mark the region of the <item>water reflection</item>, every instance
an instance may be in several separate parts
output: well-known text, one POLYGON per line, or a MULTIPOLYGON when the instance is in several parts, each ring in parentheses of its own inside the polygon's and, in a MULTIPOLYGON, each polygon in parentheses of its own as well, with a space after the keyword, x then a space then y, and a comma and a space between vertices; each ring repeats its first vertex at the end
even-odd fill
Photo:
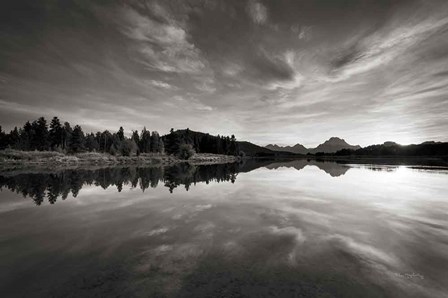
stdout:
POLYGON ((275 162, 270 164, 266 167, 270 169, 277 169, 283 167, 289 168, 293 168, 297 170, 301 170, 307 166, 315 166, 326 173, 333 177, 337 177, 343 175, 351 168, 347 165, 334 162, 327 162, 312 160, 308 160, 300 159, 298 160, 282 162, 275 162))
MULTIPOLYGON (((40 205, 47 199, 50 204, 54 204, 58 198, 65 200, 69 194, 76 198, 83 186, 95 186, 106 189, 114 185, 120 193, 125 185, 134 188, 138 188, 144 191, 149 188, 155 188, 162 185, 172 193, 177 187, 183 186, 187 192, 192 185, 202 182, 208 183, 213 182, 228 182, 235 183, 238 173, 246 173, 261 167, 273 170, 284 168, 292 168, 299 171, 307 167, 315 167, 333 177, 338 177, 347 173, 351 167, 360 167, 375 171, 396 171, 400 166, 364 165, 350 165, 334 162, 301 159, 284 161, 270 160, 248 160, 242 163, 238 163, 203 165, 191 165, 187 163, 182 163, 167 167, 117 167, 95 168, 75 169, 55 171, 30 170, 12 171, 0 174, 0 189, 7 189, 21 194, 25 197, 32 198, 36 205, 40 205)), ((439 169, 441 173, 447 172, 438 168, 429 168, 434 171, 439 169)), ((427 170, 428 168, 417 168, 419 170, 427 170)))
POLYGON ((284 162, 264 160, 258 163, 250 160, 243 164, 204 166, 177 165, 173 168, 128 168, 76 170, 53 172, 11 172, 2 174, 2 189, 0 203, 0 293, 6 297, 262 297, 447 297, 446 277, 448 273, 448 187, 446 171, 427 169, 423 171, 407 167, 393 167, 333 164, 302 161, 284 162), (54 194, 78 197, 51 206, 44 204, 37 208, 6 188, 32 196, 58 187, 54 194), (27 182, 29 175, 38 175, 27 182), (179 190, 191 186, 190 191, 179 190))
POLYGON ((188 191, 192 185, 201 182, 229 182, 234 183, 239 172, 248 172, 262 166, 272 169, 276 169, 280 167, 291 167, 300 170, 309 165, 315 165, 326 172, 333 176, 343 175, 349 168, 344 165, 303 160, 282 162, 274 162, 269 161, 249 161, 242 163, 206 165, 193 166, 187 163, 182 163, 167 167, 122 167, 61 170, 56 172, 50 171, 16 171, 0 174, 0 189, 6 188, 21 194, 25 197, 31 197, 37 205, 41 205, 46 198, 50 204, 54 204, 58 198, 66 199, 69 194, 76 198, 83 186, 93 185, 106 189, 111 186, 116 186, 119 193, 125 184, 135 188, 139 188, 143 191, 150 187, 155 188, 161 184, 169 189, 170 193, 181 184, 188 191))
POLYGON ((83 169, 63 170, 55 172, 18 172, 6 173, 0 176, 0 187, 8 189, 15 192, 20 193, 25 197, 29 197, 33 199, 36 205, 41 205, 46 197, 50 204, 54 204, 60 196, 64 201, 70 193, 75 198, 83 186, 96 186, 105 189, 111 186, 116 186, 118 192, 122 192, 123 186, 127 185, 133 188, 139 188, 143 191, 149 188, 155 188, 161 183, 172 193, 174 189, 181 185, 188 191, 191 185, 201 182, 209 183, 210 182, 221 182, 228 181, 234 183, 237 175, 239 164, 228 164, 206 165, 194 166, 187 163, 183 163, 168 167, 127 167, 88 169, 83 169))

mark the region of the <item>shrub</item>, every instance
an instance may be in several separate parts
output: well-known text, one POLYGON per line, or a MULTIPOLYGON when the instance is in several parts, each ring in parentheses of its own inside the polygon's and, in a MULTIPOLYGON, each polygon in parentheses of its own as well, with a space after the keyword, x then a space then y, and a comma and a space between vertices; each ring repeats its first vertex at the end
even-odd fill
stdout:
POLYGON ((179 147, 178 153, 177 155, 180 159, 187 160, 195 154, 195 150, 193 148, 191 144, 181 144, 179 147))

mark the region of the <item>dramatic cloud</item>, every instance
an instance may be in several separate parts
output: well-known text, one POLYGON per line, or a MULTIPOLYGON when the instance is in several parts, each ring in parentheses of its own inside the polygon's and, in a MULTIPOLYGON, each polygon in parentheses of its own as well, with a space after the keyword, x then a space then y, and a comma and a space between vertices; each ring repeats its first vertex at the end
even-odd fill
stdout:
POLYGON ((264 145, 268 143, 316 145, 332 136, 342 137, 350 143, 364 145, 392 140, 404 143, 415 143, 430 140, 447 141, 448 117, 448 4, 441 0, 429 1, 412 0, 386 1, 307 1, 303 0, 255 1, 158 0, 92 1, 18 1, 6 0, 0 16, 0 115, 2 128, 9 129, 42 115, 48 118, 58 114, 63 120, 82 124, 85 130, 116 129, 122 124, 128 132, 145 126, 164 134, 171 128, 186 128, 224 135, 234 134, 239 138, 264 145))
POLYGON ((262 24, 266 22, 267 18, 267 11, 266 7, 262 4, 254 0, 250 0, 248 4, 248 12, 253 22, 257 24, 262 24))

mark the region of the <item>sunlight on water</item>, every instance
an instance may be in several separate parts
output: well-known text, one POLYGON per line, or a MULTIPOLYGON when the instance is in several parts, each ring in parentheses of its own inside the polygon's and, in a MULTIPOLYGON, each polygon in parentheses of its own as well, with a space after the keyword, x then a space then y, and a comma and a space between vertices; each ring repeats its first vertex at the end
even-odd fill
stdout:
POLYGON ((57 296, 106 296, 110 293, 133 297, 213 297, 239 295, 253 297, 283 296, 326 297, 445 297, 448 291, 445 278, 448 273, 448 173, 443 170, 416 169, 404 166, 394 167, 296 161, 280 163, 263 163, 262 167, 246 165, 235 168, 219 166, 167 169, 147 175, 147 169, 93 171, 52 174, 32 173, 16 175, 12 173, 1 176, 0 233, 1 292, 9 297, 28 296, 40 297, 57 296), (49 191, 69 193, 64 201, 60 196, 50 205, 37 188, 50 198, 49 191), (148 178, 152 178, 152 188, 141 187, 148 178))

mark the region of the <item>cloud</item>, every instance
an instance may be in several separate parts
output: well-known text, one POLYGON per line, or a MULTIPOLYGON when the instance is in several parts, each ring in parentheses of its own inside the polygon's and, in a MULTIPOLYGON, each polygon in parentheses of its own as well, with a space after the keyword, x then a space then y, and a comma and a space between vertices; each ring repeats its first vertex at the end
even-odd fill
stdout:
POLYGON ((277 55, 266 50, 261 47, 246 63, 248 64, 246 70, 245 68, 244 73, 254 80, 258 81, 264 85, 265 83, 290 81, 294 79, 295 75, 296 75, 294 70, 288 62, 284 58, 282 55, 277 55))
POLYGON ((262 24, 266 23, 267 19, 267 9, 264 5, 259 2, 254 0, 250 0, 248 3, 248 8, 247 6, 248 13, 250 17, 255 24, 262 24))
POLYGON ((298 73, 296 74, 295 74, 292 80, 288 81, 278 81, 270 83, 266 88, 269 90, 273 90, 284 89, 291 90, 300 87, 304 79, 302 75, 298 73))
POLYGON ((148 232, 147 235, 148 236, 157 236, 165 233, 169 231, 169 228, 165 227, 161 227, 163 228, 154 229, 148 232))
POLYGON ((360 40, 357 45, 351 47, 345 53, 338 57, 333 61, 335 80, 344 80, 350 78, 355 75, 367 72, 390 63, 406 54, 406 52, 448 24, 448 17, 444 17, 440 19, 430 18, 414 23, 397 24, 393 23, 388 27, 382 31, 378 31, 360 40))
POLYGON ((445 78, 448 68, 447 41, 448 13, 442 0, 423 5, 418 1, 398 0, 392 5, 386 1, 361 1, 364 5, 349 1, 343 5, 322 1, 266 1, 262 0, 228 1, 186 1, 165 0, 80 2, 72 1, 66 5, 53 5, 50 0, 25 4, 26 19, 21 5, 8 10, 9 17, 0 20, 0 66, 0 104, 3 129, 10 129, 42 114, 48 118, 56 115, 72 123, 84 123, 88 130, 105 129, 115 130, 118 121, 127 129, 140 129, 145 125, 166 134, 171 127, 181 128, 188 127, 216 134, 234 134, 240 139, 262 144, 277 142, 285 144, 303 143, 313 146, 332 136, 345 136, 350 142, 364 145, 388 140, 416 142, 432 139, 446 141, 448 100, 445 78))
POLYGON ((152 19, 148 16, 144 16, 133 9, 128 7, 122 10, 122 14, 123 22, 121 31, 129 38, 137 42, 137 50, 140 55, 135 59, 151 69, 158 70, 164 72, 187 73, 198 73, 204 70, 205 66, 205 61, 201 58, 199 50, 192 43, 187 40, 187 32, 181 27, 173 21, 170 23, 162 23, 152 19))
POLYGON ((151 84, 157 87, 158 87, 166 89, 170 89, 174 88, 173 86, 167 83, 162 81, 152 80, 151 79, 151 84))
POLYGON ((201 82, 195 84, 196 89, 197 89, 200 91, 210 94, 214 93, 216 91, 216 87, 214 85, 215 81, 211 78, 206 78, 202 79, 201 77, 201 82))

